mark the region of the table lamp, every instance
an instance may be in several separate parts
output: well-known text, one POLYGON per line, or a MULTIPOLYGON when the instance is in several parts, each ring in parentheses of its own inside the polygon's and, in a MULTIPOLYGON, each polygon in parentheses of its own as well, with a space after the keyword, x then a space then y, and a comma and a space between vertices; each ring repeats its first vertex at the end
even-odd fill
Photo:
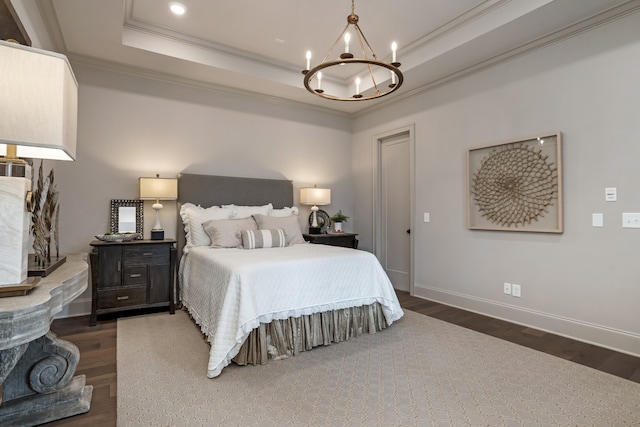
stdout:
POLYGON ((63 55, 0 40, 0 157, 0 180, 0 267, 0 288, 27 283, 29 233, 31 221, 31 186, 32 166, 20 158, 66 160, 75 160, 77 129, 77 82, 67 58, 63 55))
POLYGON ((319 234, 322 228, 318 223, 317 218, 318 206, 327 205, 331 203, 331 189, 317 188, 315 185, 314 187, 300 188, 300 203, 306 205, 312 205, 311 209, 309 233, 312 234, 319 234))
POLYGON ((159 212, 163 207, 159 200, 177 200, 177 178, 160 178, 158 173, 155 178, 139 178, 140 199, 145 200, 156 200, 152 207, 155 211, 155 222, 151 232, 151 240, 164 240, 164 231, 161 226, 160 221, 159 212))

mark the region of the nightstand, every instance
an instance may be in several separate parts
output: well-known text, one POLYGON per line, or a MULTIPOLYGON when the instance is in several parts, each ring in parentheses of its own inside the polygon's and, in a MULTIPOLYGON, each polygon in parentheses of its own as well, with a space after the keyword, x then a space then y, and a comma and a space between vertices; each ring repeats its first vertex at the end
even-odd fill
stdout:
POLYGON ((320 234, 302 234, 305 240, 311 243, 345 247, 357 249, 358 245, 357 234, 344 232, 342 233, 320 234))
POLYGON ((121 311, 168 306, 171 314, 175 313, 174 296, 174 285, 176 254, 175 240, 135 240, 123 242, 112 242, 94 241, 90 243, 93 249, 90 255, 92 282, 92 309, 90 321, 91 327, 97 323, 97 315, 121 311))

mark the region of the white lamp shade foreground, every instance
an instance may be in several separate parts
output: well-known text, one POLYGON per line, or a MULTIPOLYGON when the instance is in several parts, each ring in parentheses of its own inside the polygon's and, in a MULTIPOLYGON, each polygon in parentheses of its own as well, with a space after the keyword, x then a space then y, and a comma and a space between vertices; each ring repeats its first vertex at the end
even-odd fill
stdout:
POLYGON ((319 210, 318 206, 327 205, 331 203, 331 190, 322 188, 312 187, 308 187, 300 189, 300 203, 306 205, 312 205, 311 209, 312 213, 312 220, 311 227, 316 228, 318 227, 317 218, 317 211, 319 210))
POLYGON ((0 41, 0 93, 3 97, 0 101, 0 155, 6 155, 6 144, 16 145, 17 157, 62 160, 74 160, 76 155, 77 127, 77 82, 67 59, 64 55, 7 42, 0 41))
POLYGON ((0 159, 0 205, 2 209, 0 216, 0 286, 8 286, 26 282, 28 270, 28 249, 31 214, 26 208, 26 197, 31 188, 31 167, 18 158, 65 160, 74 160, 76 153, 77 129, 77 82, 67 58, 63 55, 0 40, 0 156, 7 156, 0 159))
POLYGON ((140 199, 145 200, 156 200, 152 207, 155 211, 155 222, 151 231, 151 240, 160 240, 164 239, 164 232, 161 225, 159 212, 163 207, 159 200, 177 200, 177 178, 161 178, 157 176, 154 178, 139 178, 140 199))

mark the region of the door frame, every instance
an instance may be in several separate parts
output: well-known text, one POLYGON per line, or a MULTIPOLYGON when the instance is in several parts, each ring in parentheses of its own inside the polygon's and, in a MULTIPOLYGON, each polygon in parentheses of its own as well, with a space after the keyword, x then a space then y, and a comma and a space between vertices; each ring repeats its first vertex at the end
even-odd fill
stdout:
POLYGON ((414 141, 415 137, 415 124, 411 124, 400 128, 398 128, 373 135, 373 161, 374 159, 373 171, 373 253, 380 259, 382 252, 382 240, 381 187, 381 171, 382 165, 381 158, 382 144, 385 139, 403 134, 408 133, 409 145, 409 219, 410 221, 409 226, 411 230, 410 237, 410 268, 409 266, 410 295, 414 295, 414 251, 415 231, 414 227, 415 219, 414 209, 415 201, 415 145, 414 141))

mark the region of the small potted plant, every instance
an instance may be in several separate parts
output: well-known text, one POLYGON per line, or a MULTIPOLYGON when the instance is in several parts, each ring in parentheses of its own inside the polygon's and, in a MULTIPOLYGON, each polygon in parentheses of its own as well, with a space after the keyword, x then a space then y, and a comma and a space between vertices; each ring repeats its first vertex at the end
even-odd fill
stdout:
POLYGON ((330 218, 330 219, 334 225, 334 232, 342 232, 342 223, 348 221, 349 217, 345 215, 339 210, 336 214, 331 217, 330 218))

